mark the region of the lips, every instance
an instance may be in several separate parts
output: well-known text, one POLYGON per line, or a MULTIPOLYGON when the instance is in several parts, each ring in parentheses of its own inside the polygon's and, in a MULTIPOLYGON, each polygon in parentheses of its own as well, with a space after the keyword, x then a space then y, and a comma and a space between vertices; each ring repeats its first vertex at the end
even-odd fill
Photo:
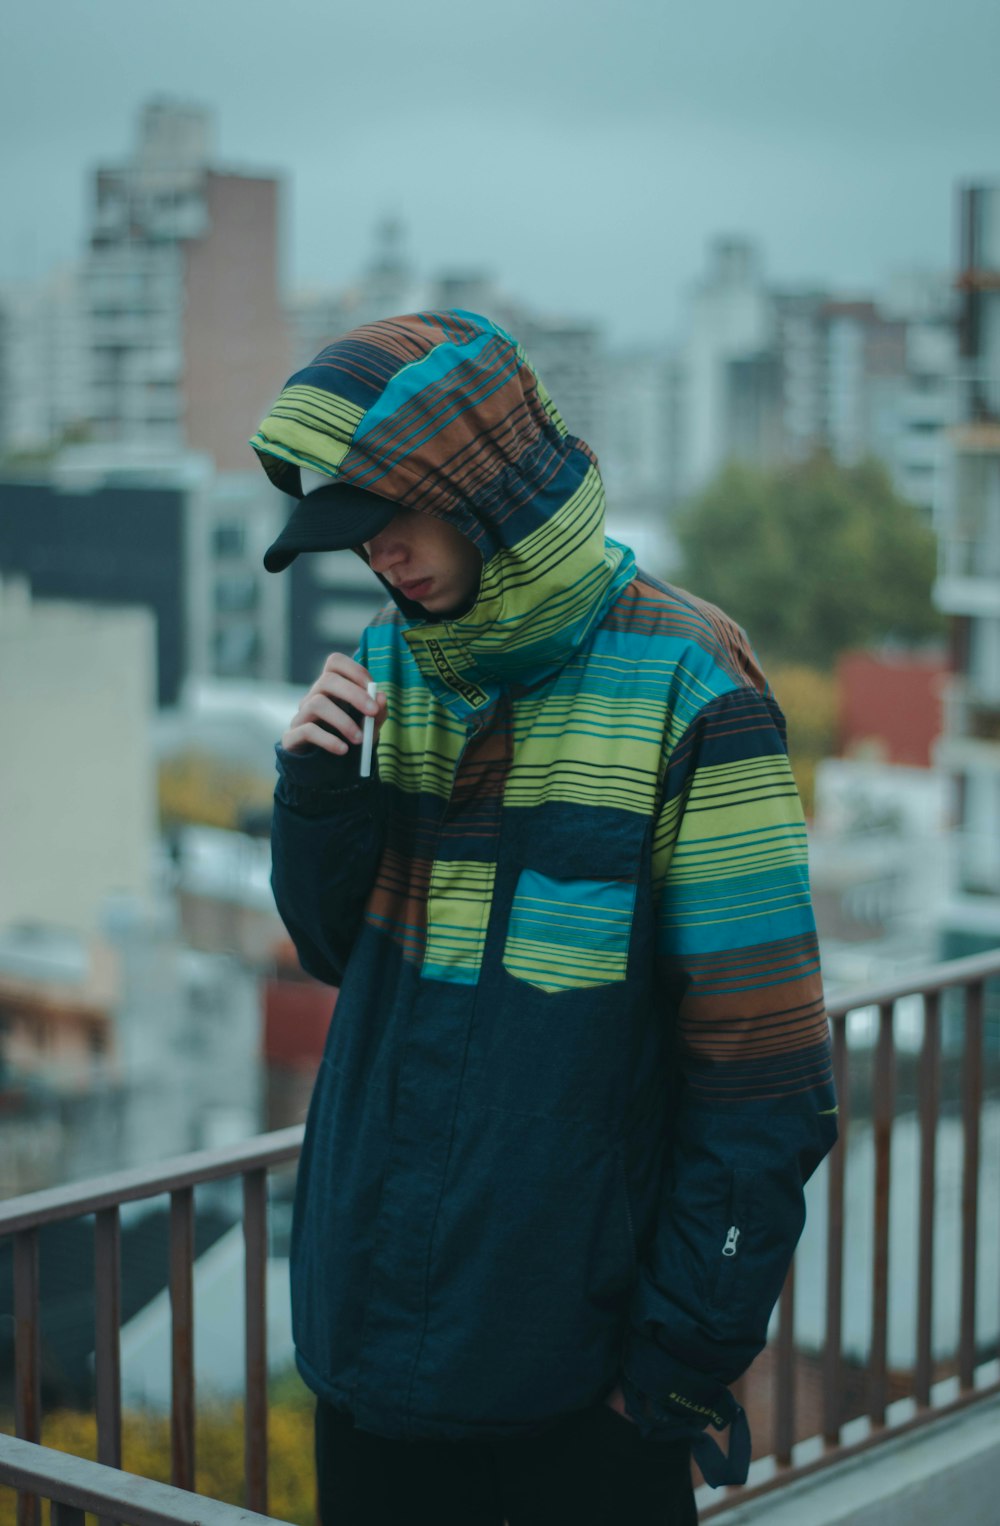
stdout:
POLYGON ((399 586, 401 592, 408 598, 418 598, 423 594, 429 591, 432 581, 429 577, 424 579, 409 583, 401 583, 399 586))

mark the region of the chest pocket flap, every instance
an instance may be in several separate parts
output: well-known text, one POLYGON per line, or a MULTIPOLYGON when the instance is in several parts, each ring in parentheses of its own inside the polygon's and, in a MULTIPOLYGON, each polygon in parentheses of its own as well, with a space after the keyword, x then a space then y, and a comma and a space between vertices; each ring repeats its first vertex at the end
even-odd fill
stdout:
POLYGON ((635 880, 559 880, 534 870, 524 870, 520 876, 511 910, 503 962, 509 974, 548 992, 591 988, 625 980, 637 886, 635 880))
POLYGON ((541 835, 526 853, 513 898, 503 956, 504 967, 511 976, 545 992, 584 990, 616 983, 626 979, 645 827, 643 818, 625 818, 616 832, 587 832, 587 822, 579 823, 573 834, 541 835))

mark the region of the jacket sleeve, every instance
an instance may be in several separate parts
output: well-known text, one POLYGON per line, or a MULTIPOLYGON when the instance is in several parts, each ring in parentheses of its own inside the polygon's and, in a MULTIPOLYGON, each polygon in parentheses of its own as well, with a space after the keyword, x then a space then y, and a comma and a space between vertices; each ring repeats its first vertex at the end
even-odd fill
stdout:
POLYGON ((725 1387, 744 1371, 765 1343, 769 1321, 805 1219, 803 1185, 836 1139, 836 1111, 816 936, 809 893, 805 823, 786 753, 784 720, 772 696, 748 685, 713 699, 701 709, 670 754, 654 848, 654 894, 657 898, 656 988, 664 1003, 679 1089, 655 1232, 640 1270, 625 1349, 623 1384, 629 1413, 647 1430, 699 1431, 709 1421, 721 1429, 738 1409, 725 1387))
POLYGON ((358 781, 358 749, 336 757, 317 747, 294 755, 277 746, 278 775, 272 822, 272 888, 277 908, 297 951, 303 970, 321 981, 339 986, 363 917, 366 900, 374 882, 384 836, 381 790, 377 774, 377 749, 372 778, 358 781))

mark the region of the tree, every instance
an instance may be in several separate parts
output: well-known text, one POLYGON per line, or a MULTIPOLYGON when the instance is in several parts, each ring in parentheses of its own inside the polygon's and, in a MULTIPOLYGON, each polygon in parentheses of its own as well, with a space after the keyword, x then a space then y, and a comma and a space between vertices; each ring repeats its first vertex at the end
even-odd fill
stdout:
POLYGON ((943 634, 943 622, 930 601, 936 561, 935 537, 917 507, 896 495, 884 466, 873 460, 845 469, 824 452, 804 463, 771 471, 733 463, 679 512, 675 528, 684 563, 677 580, 743 623, 765 662, 780 660, 828 669, 841 651, 891 638, 914 644, 943 634))
MULTIPOLYGON (((268 1456, 269 1509, 277 1519, 308 1526, 315 1522, 315 1476, 312 1465, 314 1398, 296 1378, 289 1375, 269 1384, 268 1456)), ((196 1419, 196 1490, 209 1498, 242 1505, 245 1493, 243 1407, 235 1401, 218 1400, 199 1403, 196 1419)), ((123 1465, 126 1471, 142 1477, 168 1483, 171 1475, 170 1416, 144 1410, 124 1410, 122 1417, 123 1465)), ((78 1457, 97 1460, 95 1414, 58 1409, 43 1416, 42 1444, 78 1457)), ((16 1495, 5 1489, 0 1490, 0 1526, 16 1526, 16 1495)), ((13 1433, 13 1415, 0 1413, 0 1435, 13 1433)), ((87 1514, 87 1526, 96 1526, 96 1517, 87 1514)))
POLYGON ((831 674, 800 664, 779 664, 768 664, 767 676, 786 719, 790 762, 806 816, 811 819, 815 805, 815 775, 819 762, 833 754, 836 747, 837 698, 835 680, 831 674))
POLYGON ((237 830, 249 813, 266 814, 269 819, 273 790, 271 780, 235 766, 206 752, 189 749, 161 759, 158 770, 158 793, 161 824, 166 827, 189 824, 199 824, 237 830))

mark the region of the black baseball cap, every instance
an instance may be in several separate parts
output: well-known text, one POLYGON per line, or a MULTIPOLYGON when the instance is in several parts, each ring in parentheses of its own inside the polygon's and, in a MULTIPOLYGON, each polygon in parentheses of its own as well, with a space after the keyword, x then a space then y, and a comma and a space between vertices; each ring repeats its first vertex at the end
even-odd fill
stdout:
POLYGON ((334 482, 317 488, 301 497, 281 533, 268 549, 263 558, 265 568, 270 572, 279 572, 288 566, 300 552, 347 549, 361 544, 377 535, 399 511, 398 505, 370 491, 353 485, 334 482))

